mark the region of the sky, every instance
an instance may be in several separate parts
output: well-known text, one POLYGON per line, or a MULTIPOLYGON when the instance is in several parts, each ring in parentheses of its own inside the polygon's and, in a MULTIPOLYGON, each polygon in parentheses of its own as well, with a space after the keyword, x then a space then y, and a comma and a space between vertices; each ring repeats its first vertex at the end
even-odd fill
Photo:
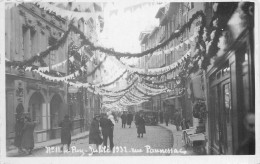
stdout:
MULTIPOLYGON (((105 5, 104 12, 104 23, 105 21, 104 29, 100 36, 100 41, 103 46, 109 48, 114 48, 115 51, 124 52, 137 53, 141 52, 141 48, 139 38, 140 33, 143 31, 152 31, 153 28, 159 25, 159 20, 155 18, 156 13, 161 5, 155 4, 144 4, 144 2, 127 2, 129 3, 124 2, 120 3, 119 2, 115 3, 109 3, 105 5), (128 7, 132 7, 132 11, 124 9, 130 8, 128 7), (143 4, 141 8, 140 5, 138 8, 135 6, 143 4)), ((136 58, 131 60, 124 60, 130 64, 134 63, 138 60, 136 58)))

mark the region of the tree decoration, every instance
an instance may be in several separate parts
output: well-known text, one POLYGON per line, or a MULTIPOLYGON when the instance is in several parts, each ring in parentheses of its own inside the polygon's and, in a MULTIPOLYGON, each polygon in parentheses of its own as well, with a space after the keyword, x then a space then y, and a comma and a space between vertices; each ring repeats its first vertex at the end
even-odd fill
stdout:
POLYGON ((193 105, 193 117, 196 118, 204 120, 206 118, 207 114, 206 106, 205 103, 199 100, 193 105))
POLYGON ((210 33, 215 36, 214 37, 212 40, 211 44, 208 46, 207 55, 204 56, 204 60, 202 62, 202 68, 204 69, 208 68, 207 67, 210 63, 210 59, 217 54, 218 50, 219 50, 218 45, 219 39, 221 36, 223 31, 226 29, 227 25, 228 22, 231 17, 236 9, 237 9, 238 3, 239 2, 222 2, 218 4, 216 11, 213 17, 209 28, 211 29, 210 33), (217 22, 213 23, 217 18, 217 22), (215 31, 214 34, 211 32, 215 31), (217 26, 217 27, 214 26, 218 25, 217 26))

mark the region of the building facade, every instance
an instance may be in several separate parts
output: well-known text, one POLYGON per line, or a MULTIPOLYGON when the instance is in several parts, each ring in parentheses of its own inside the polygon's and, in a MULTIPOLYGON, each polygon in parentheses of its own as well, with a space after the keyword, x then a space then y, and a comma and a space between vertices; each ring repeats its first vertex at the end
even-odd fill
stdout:
MULTIPOLYGON (((149 102, 152 106, 151 110, 173 110, 173 115, 176 110, 181 109, 181 117, 190 120, 191 126, 196 127, 196 133, 202 133, 205 135, 206 149, 208 154, 236 154, 240 144, 248 138, 251 134, 244 124, 247 114, 255 114, 254 99, 254 21, 253 3, 219 3, 220 9, 223 13, 230 11, 237 7, 232 16, 227 12, 224 17, 232 17, 227 22, 227 26, 222 29, 223 31, 218 44, 219 50, 214 54, 208 54, 217 57, 211 58, 209 66, 205 69, 198 69, 188 75, 182 85, 185 91, 178 95, 178 87, 173 83, 169 83, 164 86, 175 90, 173 92, 161 94, 156 96, 149 102), (205 119, 198 118, 194 113, 198 105, 206 109, 205 119)), ((159 20, 160 26, 149 33, 141 33, 140 38, 142 50, 144 51, 155 46, 169 38, 169 34, 177 30, 187 22, 195 12, 202 10, 206 16, 206 27, 211 27, 214 14, 214 7, 215 3, 169 3, 164 7, 160 8, 156 15, 159 20), (157 36, 153 33, 157 32, 157 36)), ((201 23, 200 19, 193 21, 190 30, 185 31, 182 36, 170 42, 169 47, 166 46, 164 50, 181 45, 176 49, 167 54, 163 53, 156 55, 142 57, 139 62, 139 67, 144 69, 163 67, 179 60, 187 51, 191 50, 191 57, 195 56, 195 41, 189 43, 185 41, 190 38, 201 23)), ((176 76, 182 70, 175 70, 172 74, 153 80, 158 81, 164 81, 176 76)), ((203 66, 199 64, 199 67, 203 66)))
MULTIPOLYGON (((62 120, 64 115, 68 112, 66 107, 67 101, 67 94, 66 85, 48 80, 31 71, 31 72, 11 67, 6 67, 6 113, 7 127, 6 131, 7 145, 11 144, 14 137, 14 128, 17 114, 22 113, 26 114, 34 120, 39 122, 35 129, 35 142, 41 142, 59 137, 60 129, 57 124, 62 120), (24 108, 17 108, 20 103, 24 108)), ((5 39, 6 51, 5 55, 7 60, 14 61, 22 61, 27 59, 46 49, 48 46, 52 46, 62 35, 67 29, 67 21, 50 13, 44 11, 33 4, 27 3, 6 10, 5 23, 6 28, 5 39)), ((64 46, 51 53, 44 61, 48 65, 57 63, 66 60, 66 55, 68 51, 66 42, 64 46)), ((56 71, 65 76, 67 73, 67 66, 63 65, 56 71)), ((35 66, 40 66, 39 63, 34 63, 35 66)))
MULTIPOLYGON (((24 114, 29 116, 34 120, 38 122, 35 129, 34 139, 36 143, 44 142, 53 139, 60 138, 60 129, 59 124, 67 113, 69 115, 73 123, 72 135, 82 132, 88 129, 90 122, 93 117, 94 113, 99 111, 101 98, 87 91, 86 89, 80 88, 71 92, 72 89, 66 83, 49 80, 32 71, 26 71, 17 67, 10 66, 6 66, 6 129, 7 149, 12 149, 12 145, 15 137, 15 127, 16 117, 20 114, 24 114)), ((68 29, 69 21, 50 12, 44 10, 34 3, 24 3, 11 8, 6 8, 5 15, 5 31, 5 56, 7 61, 24 61, 34 56, 52 46, 59 40, 68 29)), ((81 57, 75 54, 75 61, 72 63, 68 60, 71 55, 71 45, 76 45, 77 37, 75 33, 70 33, 68 39, 57 50, 51 51, 49 55, 44 59, 43 63, 50 68, 49 74, 54 77, 65 76, 72 73, 71 65, 77 66, 80 65, 81 57), (65 63, 54 69, 51 69, 50 65, 63 62, 65 63)), ((85 33, 85 34, 92 42, 97 43, 98 39, 97 32, 97 21, 91 18, 88 20, 81 20, 74 22, 75 26, 85 33)), ((102 8, 98 4, 88 3, 87 7, 90 12, 102 12, 102 8)), ((100 76, 98 72, 87 78, 79 77, 87 82, 93 83, 94 79, 100 76)), ((77 11, 78 5, 74 6, 70 4, 67 6, 59 5, 61 8, 74 11, 77 11)), ((96 61, 87 66, 87 72, 91 72, 100 61, 96 61)), ((42 66, 37 61, 32 65, 36 67, 42 66)))

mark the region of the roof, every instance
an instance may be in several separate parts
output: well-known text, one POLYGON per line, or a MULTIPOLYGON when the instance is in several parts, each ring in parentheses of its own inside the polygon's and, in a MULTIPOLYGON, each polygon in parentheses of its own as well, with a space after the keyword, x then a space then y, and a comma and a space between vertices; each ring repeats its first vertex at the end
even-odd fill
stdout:
POLYGON ((151 33, 150 33, 149 37, 153 36, 155 33, 155 32, 159 30, 159 27, 155 27, 151 33))
POLYGON ((149 34, 145 34, 147 35, 144 35, 143 39, 141 40, 141 44, 143 44, 147 41, 149 34))
POLYGON ((155 17, 155 18, 159 18, 165 14, 165 7, 163 7, 159 8, 159 9, 155 17))

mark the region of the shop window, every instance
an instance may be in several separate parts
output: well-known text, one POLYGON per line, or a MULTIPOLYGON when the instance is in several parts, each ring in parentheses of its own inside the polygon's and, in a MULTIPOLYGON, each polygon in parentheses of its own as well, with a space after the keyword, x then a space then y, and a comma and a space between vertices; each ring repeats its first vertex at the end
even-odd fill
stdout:
POLYGON ((194 2, 191 2, 190 7, 190 9, 193 9, 194 7, 194 2))

